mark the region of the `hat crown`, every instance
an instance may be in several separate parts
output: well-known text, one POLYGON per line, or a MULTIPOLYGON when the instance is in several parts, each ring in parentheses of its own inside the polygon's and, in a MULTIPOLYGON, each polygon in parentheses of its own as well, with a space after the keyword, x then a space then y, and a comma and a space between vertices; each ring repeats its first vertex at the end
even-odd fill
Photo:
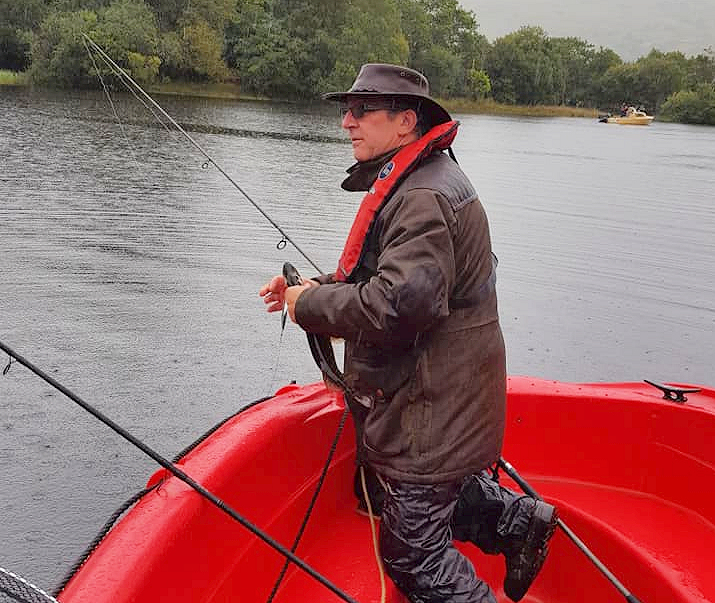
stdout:
POLYGON ((350 97, 363 95, 367 97, 386 96, 407 97, 418 99, 420 103, 420 112, 426 126, 431 127, 451 120, 449 113, 434 99, 430 98, 429 85, 427 78, 419 72, 404 66, 381 63, 369 63, 362 66, 350 90, 343 92, 331 92, 323 95, 323 99, 346 103, 350 97))
POLYGON ((429 96, 429 84, 427 78, 417 71, 403 66, 379 63, 369 63, 362 66, 359 73, 348 93, 357 94, 362 92, 372 94, 429 96))

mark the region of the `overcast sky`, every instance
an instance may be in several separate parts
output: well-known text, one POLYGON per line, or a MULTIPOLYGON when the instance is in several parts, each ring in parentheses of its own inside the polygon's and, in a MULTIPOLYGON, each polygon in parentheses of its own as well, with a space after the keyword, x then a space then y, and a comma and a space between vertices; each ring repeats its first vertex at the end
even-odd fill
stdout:
POLYGON ((598 47, 603 46, 613 49, 625 60, 632 60, 647 53, 654 47, 663 51, 680 50, 687 55, 697 55, 709 46, 715 47, 715 0, 632 0, 628 2, 607 0, 459 0, 462 7, 475 12, 482 33, 491 41, 524 25, 537 25, 543 27, 550 36, 572 36, 584 39, 598 47))

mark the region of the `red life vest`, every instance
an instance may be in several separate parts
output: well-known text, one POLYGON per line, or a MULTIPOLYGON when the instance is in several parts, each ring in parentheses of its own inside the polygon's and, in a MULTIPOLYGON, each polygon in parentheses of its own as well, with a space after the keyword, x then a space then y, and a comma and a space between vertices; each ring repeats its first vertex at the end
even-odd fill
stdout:
POLYGON ((456 136, 459 121, 449 121, 434 127, 419 139, 401 148, 381 169, 376 180, 362 201, 350 231, 334 277, 336 281, 347 281, 357 267, 364 252, 367 235, 374 220, 380 209, 390 198, 406 176, 418 166, 423 159, 435 151, 448 149, 456 136))

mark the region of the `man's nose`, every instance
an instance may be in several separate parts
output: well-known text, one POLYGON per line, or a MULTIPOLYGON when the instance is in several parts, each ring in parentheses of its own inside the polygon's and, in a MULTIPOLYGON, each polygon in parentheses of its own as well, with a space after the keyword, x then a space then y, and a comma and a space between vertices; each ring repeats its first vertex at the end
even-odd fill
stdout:
POLYGON ((347 110, 343 117, 342 122, 342 129, 348 129, 352 127, 357 127, 357 121, 353 115, 351 110, 347 110))

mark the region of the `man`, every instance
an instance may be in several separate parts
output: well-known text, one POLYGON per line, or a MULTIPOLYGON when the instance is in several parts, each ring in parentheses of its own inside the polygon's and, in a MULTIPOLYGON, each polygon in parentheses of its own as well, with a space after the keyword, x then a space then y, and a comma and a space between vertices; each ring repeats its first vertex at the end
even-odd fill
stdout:
POLYGON ((505 555, 507 570, 504 589, 515 602, 523 597, 543 563, 557 516, 552 506, 506 490, 484 471, 498 460, 503 440, 506 390, 505 349, 498 318, 493 257, 487 217, 474 188, 453 158, 450 147, 459 126, 430 95, 426 77, 404 66, 366 64, 348 92, 326 94, 325 98, 342 103, 343 127, 349 134, 356 161, 342 185, 348 191, 366 191, 335 273, 288 288, 283 277, 275 277, 260 290, 269 311, 278 311, 286 302, 291 319, 308 332, 344 338, 346 397, 356 425, 358 462, 371 470, 385 486, 377 491, 381 508, 380 551, 388 574, 413 603, 495 603, 490 587, 478 578, 471 563, 453 545, 452 538, 470 540, 487 553, 505 555))

